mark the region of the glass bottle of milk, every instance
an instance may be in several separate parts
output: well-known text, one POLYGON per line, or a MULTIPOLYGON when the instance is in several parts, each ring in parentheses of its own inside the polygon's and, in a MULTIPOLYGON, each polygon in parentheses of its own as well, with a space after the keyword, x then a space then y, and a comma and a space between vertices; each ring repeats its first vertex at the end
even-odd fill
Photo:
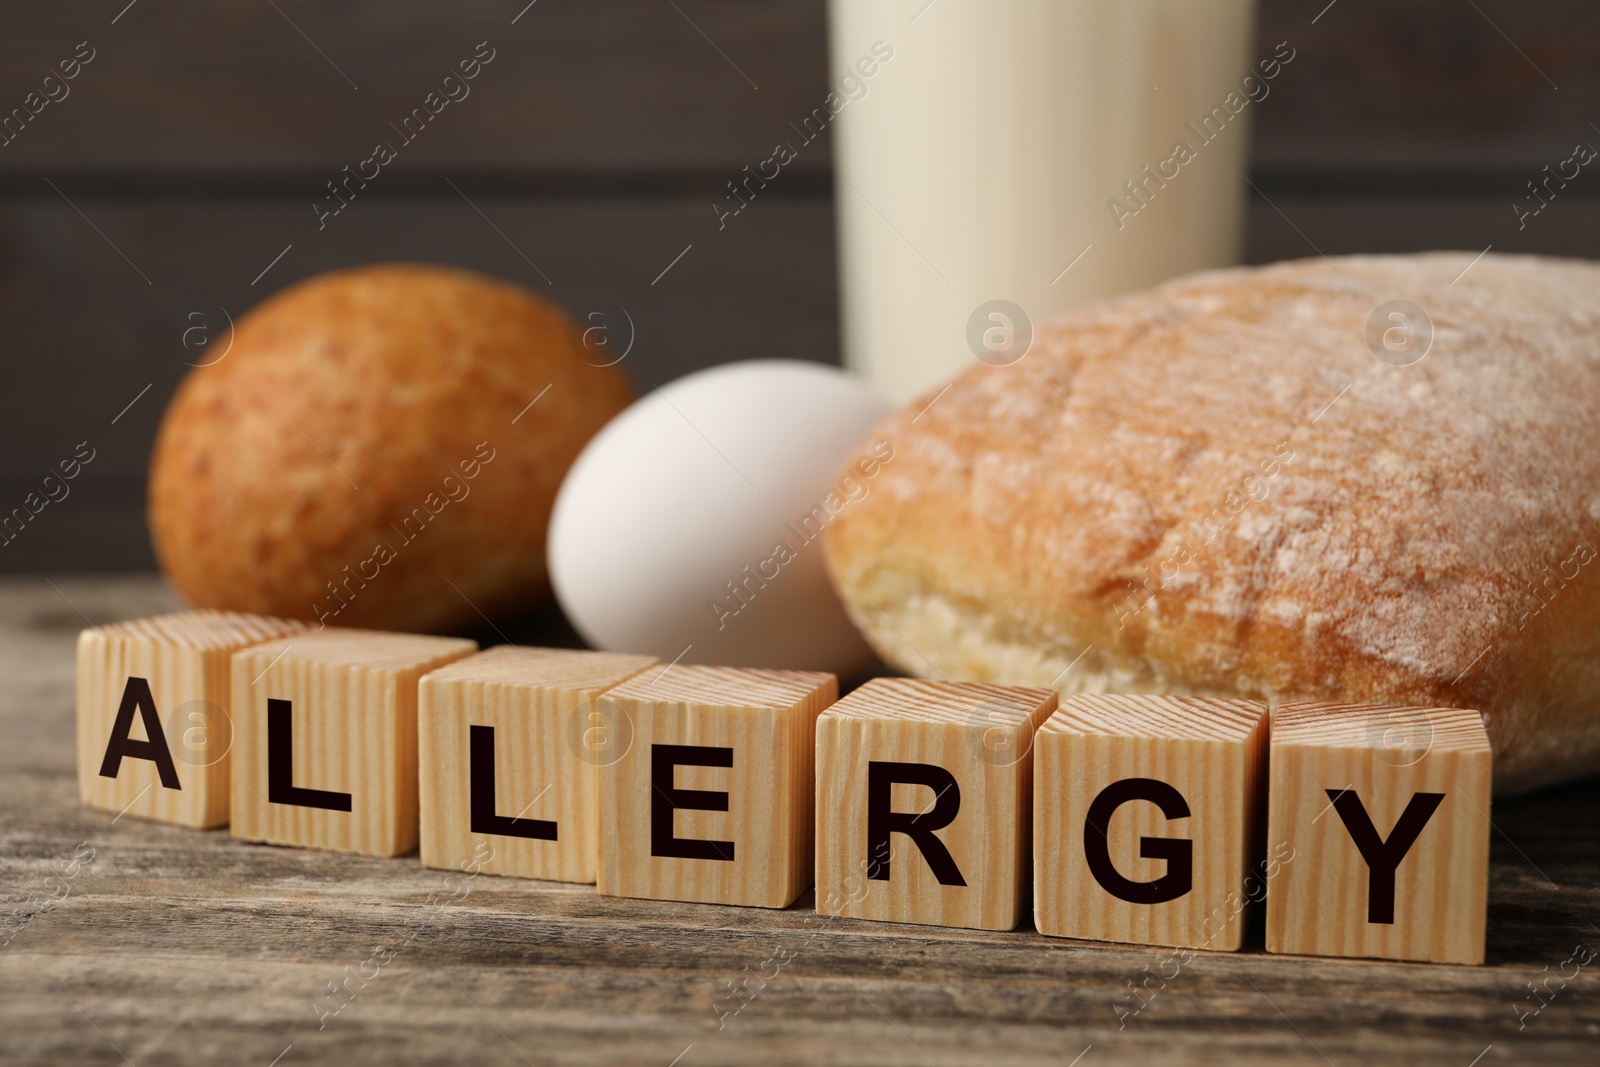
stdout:
POLYGON ((1294 52, 1289 42, 1253 56, 1254 0, 830 0, 832 88, 846 365, 898 402, 936 385, 979 358, 998 365, 1025 357, 1033 325, 1085 302, 1145 287, 1188 271, 1234 264, 1240 253, 1250 108, 1265 99, 1294 52))

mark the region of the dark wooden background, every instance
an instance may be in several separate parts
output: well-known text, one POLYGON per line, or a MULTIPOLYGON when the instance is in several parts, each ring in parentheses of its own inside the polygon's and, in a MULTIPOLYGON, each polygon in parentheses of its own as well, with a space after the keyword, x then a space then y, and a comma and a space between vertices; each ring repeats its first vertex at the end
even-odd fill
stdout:
MULTIPOLYGON (((8 112, 83 40, 97 52, 62 101, 48 105, 0 155, 0 511, 9 511, 81 440, 98 452, 66 501, 52 505, 0 554, 0 571, 106 571, 152 566, 143 520, 143 477, 156 424, 187 363, 206 359, 201 338, 225 336, 225 319, 293 280, 334 267, 393 257, 450 262, 517 279, 580 310, 610 299, 629 310, 638 336, 626 366, 643 387, 719 361, 761 356, 838 360, 838 322, 829 139, 806 150, 737 225, 718 233, 710 207, 727 179, 756 159, 826 92, 825 6, 820 0, 484 0, 313 3, 308 0, 97 0, 56 4, 7 3, 0 26, 0 113, 8 112), (482 40, 496 50, 465 101, 451 105, 322 232, 310 207, 345 164, 353 164, 482 40), (654 287, 650 282, 689 244, 693 249, 654 287)), ((1593 255, 1600 251, 1600 174, 1583 173, 1520 232, 1511 205, 1579 140, 1600 140, 1600 6, 1572 0, 1335 0, 1264 0, 1259 52, 1288 39, 1299 55, 1254 114, 1247 258, 1257 262, 1322 253, 1460 248, 1593 255)))

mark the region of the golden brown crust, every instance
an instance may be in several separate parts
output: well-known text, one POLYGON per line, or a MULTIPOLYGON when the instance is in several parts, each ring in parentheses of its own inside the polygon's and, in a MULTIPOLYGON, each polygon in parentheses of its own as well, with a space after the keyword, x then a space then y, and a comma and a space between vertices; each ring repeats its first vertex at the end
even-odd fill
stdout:
POLYGON ((1442 253, 1313 260, 1201 275, 1075 314, 1041 331, 1027 357, 1008 368, 975 364, 945 393, 929 392, 874 431, 895 449, 873 494, 829 525, 824 541, 831 574, 853 618, 888 662, 923 676, 1092 691, 1169 692, 1288 701, 1388 702, 1481 709, 1495 750, 1497 790, 1515 792, 1600 770, 1600 452, 1591 427, 1600 403, 1600 266, 1572 260, 1442 253), (1405 368, 1378 359, 1366 340, 1368 317, 1393 298, 1427 310, 1436 334, 1427 356, 1405 368))
POLYGON ((479 620, 478 611, 522 609, 546 594, 545 535, 559 481, 588 438, 631 400, 631 390, 620 370, 587 365, 573 325, 562 312, 516 286, 460 270, 396 263, 337 272, 301 282, 271 297, 240 319, 228 354, 188 375, 166 413, 152 460, 149 497, 151 531, 164 572, 192 604, 357 626, 430 631, 479 620), (466 479, 462 464, 477 464, 475 477, 466 479), (536 407, 517 417, 548 386, 536 407))

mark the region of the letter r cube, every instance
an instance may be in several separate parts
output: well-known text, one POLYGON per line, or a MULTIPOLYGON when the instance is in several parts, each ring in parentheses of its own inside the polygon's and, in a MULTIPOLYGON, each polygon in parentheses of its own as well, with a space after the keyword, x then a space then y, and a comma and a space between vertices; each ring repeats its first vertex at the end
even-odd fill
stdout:
POLYGON ((824 712, 817 732, 817 909, 820 914, 1005 931, 1018 923, 1027 885, 1029 814, 1034 732, 1057 705, 1053 690, 900 679, 874 679, 824 712))

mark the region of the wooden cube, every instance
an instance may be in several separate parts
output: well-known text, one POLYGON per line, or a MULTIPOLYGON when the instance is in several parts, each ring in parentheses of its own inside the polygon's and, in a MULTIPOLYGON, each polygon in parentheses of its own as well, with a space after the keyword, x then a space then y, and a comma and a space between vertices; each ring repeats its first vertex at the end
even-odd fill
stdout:
POLYGON ((1266 948, 1271 952, 1478 964, 1484 960, 1492 768, 1492 754, 1479 712, 1461 709, 1295 704, 1280 707, 1274 719, 1270 758, 1268 844, 1286 857, 1277 875, 1268 882, 1266 948))
POLYGON ((596 702, 598 694, 657 663, 655 657, 585 651, 499 646, 441 667, 422 677, 419 690, 419 773, 421 812, 420 860, 427 866, 460 871, 467 863, 486 873, 571 882, 595 882, 598 846, 597 766, 625 754, 631 739, 605 719, 596 702))
POLYGON ((417 687, 422 674, 475 651, 471 640, 328 628, 258 645, 235 654, 232 663, 232 695, 236 732, 232 792, 232 834, 251 841, 388 856, 406 853, 418 843, 417 687))
POLYGON ((1057 705, 1053 690, 884 678, 869 681, 829 709, 817 724, 817 910, 821 914, 1003 931, 1014 927, 1023 913, 1029 866, 1030 792, 1035 732, 1057 705))
POLYGON ((599 707, 606 720, 631 730, 632 744, 625 756, 599 767, 600 844, 597 889, 605 895, 785 908, 811 884, 813 833, 813 762, 816 718, 837 696, 837 678, 820 672, 667 665, 645 671, 599 696, 599 707))
POLYGON ((235 650, 307 628, 302 622, 202 609, 88 628, 78 636, 76 714, 78 773, 81 801, 93 809, 195 828, 221 827, 229 822, 229 777, 234 724, 230 711, 229 657, 235 650))
POLYGON ((1268 732, 1268 708, 1259 702, 1175 696, 1084 694, 1069 698, 1040 730, 1035 747, 1034 812, 1034 905, 1037 930, 1055 936, 1232 951, 1242 946, 1250 906, 1261 901, 1266 887, 1250 869, 1258 848, 1268 732))

